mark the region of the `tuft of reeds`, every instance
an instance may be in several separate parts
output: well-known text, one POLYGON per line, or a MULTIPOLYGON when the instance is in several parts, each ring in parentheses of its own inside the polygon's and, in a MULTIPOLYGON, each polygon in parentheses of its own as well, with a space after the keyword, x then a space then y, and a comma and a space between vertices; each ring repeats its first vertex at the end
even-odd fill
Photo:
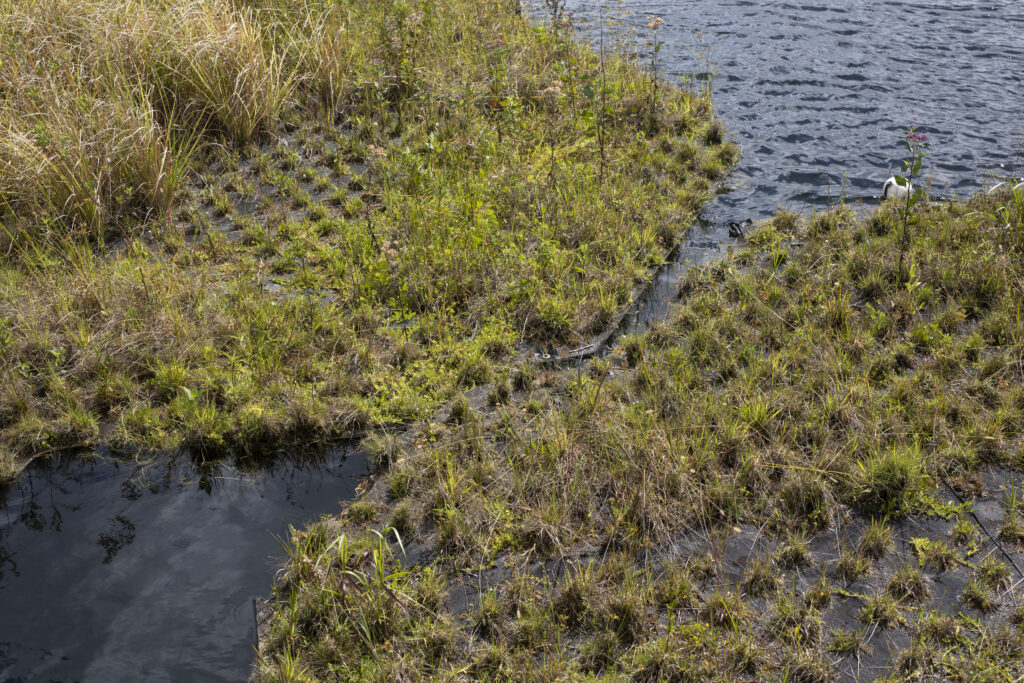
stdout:
POLYGON ((281 49, 275 49, 272 33, 252 8, 238 8, 226 2, 173 4, 162 7, 130 1, 5 0, 0 35, 10 52, 0 64, 0 76, 7 85, 0 101, 0 206, 7 215, 5 222, 19 227, 7 231, 47 229, 93 234, 121 231, 154 213, 167 217, 203 131, 215 130, 240 145, 276 121, 295 84, 281 49))
POLYGON ((275 122, 295 86, 295 75, 285 63, 284 50, 273 42, 274 24, 251 7, 238 7, 224 0, 216 0, 174 5, 167 18, 169 22, 153 63, 154 77, 165 95, 187 116, 210 123, 220 129, 236 144, 245 144, 257 133, 275 122))

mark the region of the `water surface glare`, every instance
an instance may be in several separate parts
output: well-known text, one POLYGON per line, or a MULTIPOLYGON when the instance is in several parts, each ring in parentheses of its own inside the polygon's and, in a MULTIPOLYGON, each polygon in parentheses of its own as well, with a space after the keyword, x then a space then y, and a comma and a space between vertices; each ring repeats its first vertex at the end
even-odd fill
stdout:
POLYGON ((143 468, 108 459, 80 457, 35 461, 14 485, 0 490, 0 673, 0 681, 244 681, 254 658, 254 596, 267 595, 284 551, 274 538, 284 536, 287 524, 299 526, 324 513, 339 511, 339 501, 352 497, 359 478, 365 474, 365 459, 337 452, 308 467, 289 465, 245 474, 224 467, 215 477, 202 478, 181 460, 143 468))
MULTIPOLYGON (((845 190, 850 199, 872 200, 904 156, 901 129, 915 123, 932 144, 925 166, 933 181, 933 194, 965 196, 987 184, 989 175, 1024 174, 1024 4, 1016 0, 905 3, 879 0, 800 2, 622 0, 620 7, 635 14, 625 19, 644 30, 648 14, 664 18, 658 38, 665 43, 659 56, 668 75, 708 78, 706 60, 695 55, 700 51, 710 59, 715 107, 742 148, 742 160, 732 180, 733 191, 717 200, 728 219, 769 217, 779 206, 795 210, 825 207, 845 190)), ((617 3, 568 0, 567 9, 591 24, 584 34, 595 38, 598 7, 617 3)))

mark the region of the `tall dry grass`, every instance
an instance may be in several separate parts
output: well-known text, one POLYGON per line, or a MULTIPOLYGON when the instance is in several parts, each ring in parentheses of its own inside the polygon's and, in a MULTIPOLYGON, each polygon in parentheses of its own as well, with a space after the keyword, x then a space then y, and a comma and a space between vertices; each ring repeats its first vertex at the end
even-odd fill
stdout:
POLYGON ((184 149, 159 122, 159 116, 150 104, 143 84, 121 82, 104 86, 100 93, 82 83, 70 88, 46 78, 22 102, 9 102, 0 112, 0 191, 4 204, 23 220, 40 227, 59 226, 100 235, 110 226, 123 223, 126 216, 168 211, 184 172, 187 155, 184 149))
POLYGON ((276 120, 296 81, 286 70, 283 49, 276 48, 271 21, 263 22, 254 9, 235 6, 223 0, 159 5, 131 0, 0 0, 0 84, 0 158, 0 200, 8 242, 31 232, 86 232, 96 236, 125 230, 135 219, 168 212, 199 138, 219 135, 236 144, 244 144, 276 120))
POLYGON ((295 83, 294 74, 287 71, 283 50, 273 45, 273 19, 261 19, 252 8, 237 8, 224 0, 193 2, 172 8, 169 13, 168 32, 163 36, 151 65, 155 72, 155 79, 176 104, 219 127, 235 142, 244 143, 278 116, 295 83))
POLYGON ((294 32, 295 38, 292 46, 301 72, 311 84, 313 92, 326 112, 336 112, 342 105, 348 86, 354 82, 355 65, 359 62, 352 58, 351 52, 365 45, 365 41, 351 39, 352 33, 348 26, 349 14, 335 6, 324 10, 305 12, 299 30, 294 32))

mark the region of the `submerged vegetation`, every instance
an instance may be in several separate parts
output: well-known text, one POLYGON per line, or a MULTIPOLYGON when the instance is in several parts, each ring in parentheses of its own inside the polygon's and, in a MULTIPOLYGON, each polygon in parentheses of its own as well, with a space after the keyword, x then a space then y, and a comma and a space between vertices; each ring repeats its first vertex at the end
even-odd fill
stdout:
POLYGON ((5 473, 32 456, 104 441, 123 448, 185 448, 204 461, 230 454, 252 456, 424 418, 465 389, 504 376, 509 360, 528 344, 572 344, 603 328, 672 247, 738 154, 713 118, 707 93, 657 86, 633 62, 577 45, 564 17, 547 28, 529 24, 506 0, 423 2, 111 2, 107 0, 1 0, 0 9, 0 454, 5 473))
POLYGON ((1024 673, 1024 632, 1020 627, 1018 485, 985 474, 994 467, 1019 468, 1024 417, 1024 260, 1024 186, 955 203, 920 203, 905 243, 900 207, 890 202, 862 219, 845 206, 805 217, 783 212, 757 228, 731 258, 691 271, 666 322, 643 335, 623 337, 617 352, 581 367, 539 372, 526 365, 515 368, 509 396, 497 402, 470 394, 434 421, 423 421, 390 444, 374 487, 356 504, 373 516, 324 520, 293 536, 293 555, 277 588, 276 609, 263 642, 263 677, 282 681, 284 660, 311 677, 342 680, 487 679, 734 680, 738 678, 820 681, 856 675, 895 679, 1012 680, 1024 673), (1003 526, 975 513, 972 500, 979 496, 1002 514, 1003 526))

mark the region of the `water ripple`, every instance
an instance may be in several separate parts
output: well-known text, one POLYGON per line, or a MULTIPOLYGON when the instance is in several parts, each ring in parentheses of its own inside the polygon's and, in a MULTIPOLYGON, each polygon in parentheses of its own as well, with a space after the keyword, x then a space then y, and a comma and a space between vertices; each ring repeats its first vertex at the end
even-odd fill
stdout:
MULTIPOLYGON (((901 129, 915 123, 933 142, 926 163, 935 195, 963 195, 982 187, 991 174, 1024 173, 1024 17, 1019 0, 994 0, 981 6, 972 0, 902 6, 894 13, 888 0, 832 0, 820 3, 678 0, 623 0, 622 6, 640 18, 656 14, 666 20, 658 39, 665 41, 661 56, 672 76, 692 75, 706 69, 696 53, 710 51, 716 107, 744 149, 738 176, 750 179, 719 199, 732 214, 755 217, 769 216, 778 206, 823 206, 836 198, 836 184, 846 184, 849 198, 873 201, 883 181, 904 156, 901 129), (694 32, 700 31, 707 46, 699 49, 694 32)), ((569 0, 569 8, 579 17, 593 16, 597 3, 569 0)))

